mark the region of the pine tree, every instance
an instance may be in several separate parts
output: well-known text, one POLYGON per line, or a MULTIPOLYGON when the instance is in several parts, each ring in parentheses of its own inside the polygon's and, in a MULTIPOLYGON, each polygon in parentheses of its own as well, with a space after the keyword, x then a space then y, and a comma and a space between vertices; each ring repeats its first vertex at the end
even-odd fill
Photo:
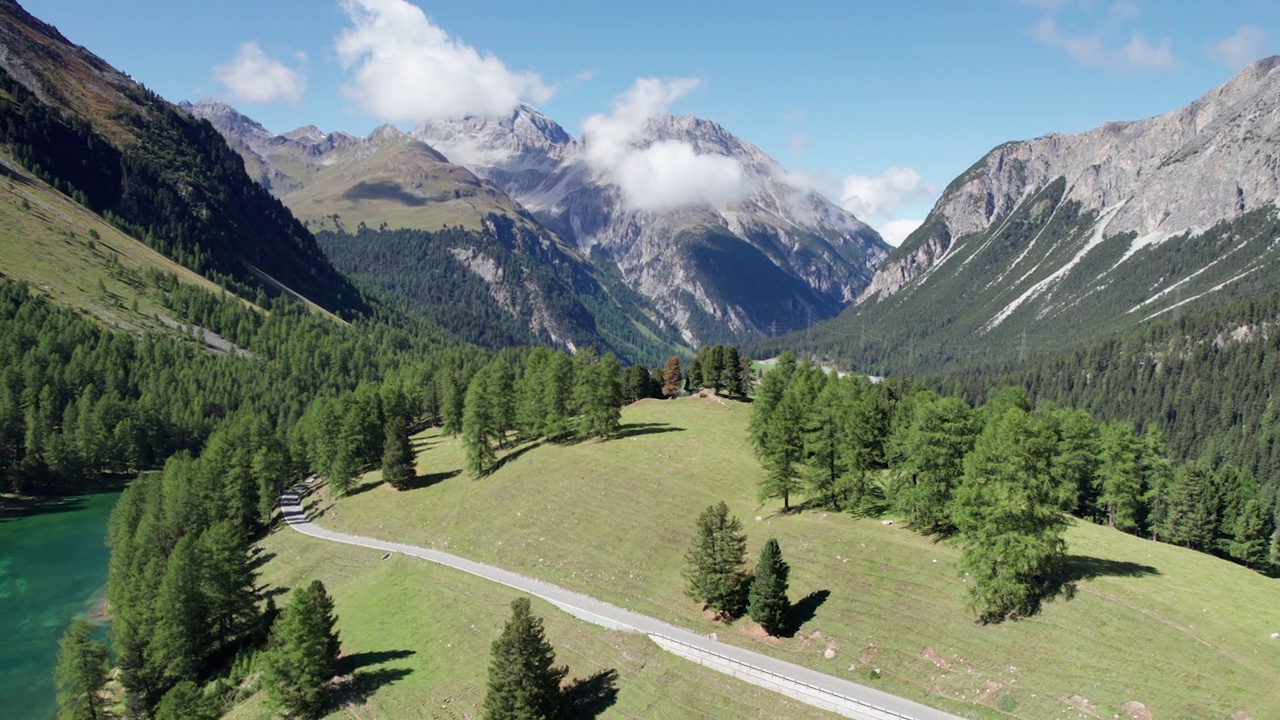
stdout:
POLYGON ((766 472, 761 480, 758 495, 760 501, 777 498, 784 500, 783 512, 789 512, 791 495, 800 490, 801 465, 804 446, 803 430, 806 414, 806 405, 801 393, 793 386, 788 389, 770 417, 764 454, 762 459, 766 472))
POLYGON ((908 518, 917 529, 930 533, 946 533, 952 526, 948 508, 954 488, 964 473, 964 460, 975 442, 973 411, 958 398, 932 398, 921 399, 914 407, 912 421, 899 440, 905 457, 895 469, 895 483, 892 500, 896 510, 908 518))
POLYGON ((789 567, 783 559, 776 539, 770 538, 763 547, 756 566, 749 592, 748 615, 772 635, 776 635, 785 630, 789 621, 790 603, 787 596, 789 567))
POLYGON ((273 703, 289 713, 305 717, 321 716, 331 699, 330 679, 334 676, 339 646, 332 601, 322 583, 317 579, 307 587, 294 590, 290 604, 284 608, 272 627, 264 671, 264 680, 273 703))
POLYGON ((496 462, 496 448, 500 437, 499 411, 494 401, 489 380, 492 365, 483 369, 474 376, 467 390, 462 423, 462 438, 466 451, 468 468, 471 472, 482 475, 490 471, 496 462))
POLYGON ((741 570, 746 554, 746 541, 739 518, 730 516, 727 504, 722 501, 705 509, 698 517, 694 540, 685 555, 686 565, 682 573, 686 581, 685 593, 694 601, 702 602, 715 611, 732 616, 741 610, 743 576, 741 570))
POLYGON ((546 639, 542 619, 531 612, 530 603, 528 597, 519 597, 511 603, 512 616, 506 623, 498 639, 492 644, 487 693, 484 702, 484 717, 488 720, 552 720, 561 714, 563 704, 559 686, 568 669, 554 666, 555 655, 553 647, 546 639))
POLYGON ((1097 473, 1098 493, 1097 503, 1108 525, 1126 532, 1136 532, 1139 527, 1139 514, 1142 508, 1141 445, 1135 436, 1132 424, 1127 422, 1111 422, 1100 427, 1100 465, 1097 473))
POLYGON ((1203 551, 1214 547, 1220 520, 1221 500, 1214 486, 1217 479, 1207 466, 1199 462, 1192 462, 1179 468, 1169 492, 1168 512, 1160 534, 1165 542, 1203 551))
POLYGON ((662 395, 668 398, 673 397, 678 394, 682 381, 680 362, 678 356, 672 355, 667 360, 663 371, 662 390, 662 395))
POLYGON ((384 449, 382 457, 382 476, 385 482, 398 489, 406 489, 415 476, 414 459, 406 423, 402 417, 393 417, 386 425, 384 449))
POLYGON ((1259 504, 1256 500, 1249 500, 1241 511, 1230 547, 1230 555, 1243 565, 1259 571, 1265 570, 1269 562, 1268 553, 1268 543, 1269 531, 1259 504))
POLYGON ((725 390, 725 394, 732 398, 745 398, 746 392, 741 373, 741 358, 737 346, 729 345, 722 350, 719 385, 725 390))
POLYGON ((191 681, 182 681, 172 688, 162 697, 154 715, 154 720, 217 720, 222 714, 216 700, 205 695, 197 684, 191 681))
POLYGON ((205 620, 207 609, 200 588, 201 576, 195 536, 188 534, 180 539, 169 556, 163 578, 156 593, 155 608, 155 629, 151 637, 148 662, 159 668, 174 682, 195 678, 203 666, 210 638, 205 620))
POLYGON ((249 539, 236 524, 228 519, 216 523, 200 534, 196 543, 201 603, 206 610, 202 619, 210 645, 206 656, 221 648, 232 646, 249 636, 258 626, 259 616, 257 604, 256 581, 248 553, 249 539))
POLYGON ((57 720, 96 720, 102 716, 103 701, 98 694, 106 681, 111 666, 106 644, 92 639, 93 626, 85 620, 76 620, 64 633, 59 643, 58 661, 54 673, 57 690, 57 720))
POLYGON ((467 390, 454 379, 442 374, 440 377, 443 384, 443 390, 441 394, 441 427, 442 433, 455 437, 463 431, 463 421, 465 410, 465 401, 467 390))
POLYGON ((1065 555, 1065 520, 1057 506, 1051 471, 1057 441, 1049 428, 1032 414, 1014 406, 988 423, 964 462, 964 475, 952 502, 952 515, 964 541, 961 567, 970 577, 970 603, 980 622, 985 623, 1034 614, 1052 587, 1065 555))

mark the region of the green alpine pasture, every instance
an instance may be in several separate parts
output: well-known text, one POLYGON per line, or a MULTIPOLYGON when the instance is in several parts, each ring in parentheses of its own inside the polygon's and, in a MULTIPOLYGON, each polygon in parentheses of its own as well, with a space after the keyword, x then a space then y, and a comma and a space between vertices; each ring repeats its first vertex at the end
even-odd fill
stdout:
MULTIPOLYGON (((428 718, 446 720, 481 717, 491 647, 509 616, 516 591, 458 571, 399 555, 383 560, 381 552, 323 541, 282 528, 262 541, 264 562, 260 581, 280 604, 289 601, 285 590, 320 579, 334 600, 342 652, 338 667, 345 682, 329 718, 380 719, 428 718)), ((669 655, 643 636, 610 631, 578 621, 547 603, 533 599, 533 611, 545 620, 547 638, 556 649, 556 664, 569 666, 567 680, 597 678, 577 694, 593 718, 724 718, 731 720, 782 718, 817 720, 835 716, 669 655), (616 677, 598 676, 616 670, 616 677)), ((229 720, 265 720, 272 717, 265 691, 258 691, 224 716, 229 720)))
MULTIPOLYGON (((1065 718, 1153 716, 1157 718, 1280 717, 1280 642, 1269 637, 1280 628, 1280 581, 1215 558, 1074 520, 1066 535, 1073 590, 1058 597, 1032 618, 987 626, 973 623, 956 545, 922 537, 891 518, 860 519, 818 510, 779 515, 780 503, 758 504, 756 490, 762 471, 746 440, 749 405, 698 396, 670 401, 646 400, 623 409, 621 436, 608 441, 514 446, 500 453, 498 470, 481 479, 466 473, 462 443, 433 430, 416 438, 418 477, 408 491, 392 491, 375 472, 336 504, 320 493, 311 503, 320 523, 334 529, 441 549, 547 580, 739 644, 969 717, 1065 718), (773 536, 791 568, 790 595, 800 627, 792 637, 767 638, 746 619, 728 626, 715 622, 684 596, 681 571, 699 512, 721 499, 744 521, 750 558, 773 536)), ((495 635, 510 593, 498 591, 486 609, 495 635)), ((404 603, 383 599, 378 612, 404 603)), ((339 612, 349 596, 339 587, 339 612)))

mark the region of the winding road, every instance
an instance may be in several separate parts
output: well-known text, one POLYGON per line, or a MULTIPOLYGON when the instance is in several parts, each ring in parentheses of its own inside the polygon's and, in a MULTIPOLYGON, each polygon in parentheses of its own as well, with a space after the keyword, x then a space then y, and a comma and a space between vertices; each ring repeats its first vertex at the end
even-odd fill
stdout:
POLYGON ((815 706, 860 720, 961 720, 957 716, 811 669, 725 643, 539 580, 435 550, 332 531, 311 523, 301 503, 308 486, 300 483, 281 496, 283 518, 295 530, 312 537, 420 558, 491 580, 540 598, 583 620, 614 630, 644 633, 665 649, 687 659, 815 706))

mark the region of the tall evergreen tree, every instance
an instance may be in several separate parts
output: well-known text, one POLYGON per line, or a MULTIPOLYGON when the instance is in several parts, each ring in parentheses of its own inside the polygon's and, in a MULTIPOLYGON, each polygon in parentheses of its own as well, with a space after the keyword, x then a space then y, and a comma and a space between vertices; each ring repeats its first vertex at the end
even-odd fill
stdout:
POLYGON ((948 508, 954 488, 964 472, 964 461, 975 441, 975 425, 971 409, 957 398, 933 398, 917 402, 913 412, 913 418, 900 442, 905 451, 903 459, 894 470, 895 477, 892 501, 896 510, 908 518, 917 529, 931 533, 948 532, 952 526, 948 508))
POLYGON ((155 603, 155 628, 151 638, 148 659, 150 664, 162 669, 171 682, 195 679, 202 668, 211 639, 205 617, 208 609, 200 589, 201 576, 196 536, 189 533, 180 539, 168 557, 163 578, 157 591, 155 603))
POLYGON ((443 374, 438 377, 443 385, 441 396, 441 428, 443 433, 455 437, 463 431, 463 422, 465 411, 466 388, 456 379, 443 374))
POLYGON ((1111 422, 1100 427, 1100 466, 1097 474, 1099 491, 1097 502, 1108 525, 1126 532, 1138 531, 1142 505, 1143 485, 1140 463, 1142 455, 1141 444, 1135 435, 1132 424, 1127 422, 1111 422))
POLYGON ((92 639, 93 627, 86 620, 76 620, 65 632, 59 642, 58 661, 54 673, 57 690, 57 720, 96 720, 103 716, 103 701, 99 694, 107 679, 110 665, 106 644, 92 639))
POLYGON ((726 395, 732 398, 745 398, 746 391, 741 372, 741 358, 738 348, 732 345, 728 345, 723 348, 721 359, 719 384, 724 390, 726 395))
POLYGON ((492 370, 492 364, 477 373, 468 386, 463 414, 462 437, 466 452, 468 469, 475 474, 484 474, 492 470, 497 458, 496 451, 501 434, 499 411, 492 393, 492 385, 489 381, 492 370))
POLYGON ((290 603, 282 611, 272 628, 264 670, 264 680, 273 703, 291 714, 308 718, 321 716, 331 700, 330 678, 334 677, 339 645, 332 602, 322 582, 316 579, 307 587, 294 589, 290 603))
POLYGON ((533 614, 528 597, 519 597, 511 603, 512 616, 505 624, 499 638, 492 643, 487 692, 484 702, 484 717, 488 720, 553 720, 561 714, 563 705, 559 686, 568 668, 554 666, 555 652, 545 636, 542 619, 533 614))
POLYGON ((806 415, 806 400, 794 384, 786 391, 770 417, 762 460, 766 471, 759 486, 758 495, 760 501, 777 498, 783 501, 783 512, 789 512, 791 496, 800 490, 804 444, 803 433, 806 415))
POLYGON ((673 354, 667 360, 663 371, 662 388, 662 392, 663 396, 668 398, 673 397, 678 394, 683 380, 681 373, 681 368, 679 358, 673 354))
POLYGON ((196 542, 201 605, 206 611, 201 619, 206 630, 209 646, 205 651, 206 656, 223 648, 232 647, 249 636, 259 626, 259 614, 257 605, 256 580, 248 553, 249 543, 247 535, 231 520, 223 520, 214 524, 200 534, 196 542))
POLYGON ((776 539, 770 538, 763 547, 756 566, 749 592, 748 615, 772 635, 776 635, 785 630, 788 623, 791 604, 787 596, 789 567, 783 559, 776 539))
POLYGON ((743 577, 741 570, 746 555, 746 540, 739 518, 729 515, 728 505, 722 501, 705 509, 698 517, 694 538, 685 556, 686 565, 682 572, 686 581, 685 592, 691 599, 704 603, 717 612, 733 615, 740 611, 743 577))
POLYGON ((1169 507, 1161 534, 1163 541, 1202 551, 1212 550, 1216 543, 1221 511, 1221 499, 1215 487, 1216 479, 1211 470, 1202 463, 1193 461, 1179 468, 1169 492, 1169 507))
POLYGON ((1261 571, 1266 569, 1269 563, 1268 542, 1270 531, 1264 518, 1259 503, 1255 500, 1250 500, 1246 504, 1240 514, 1232 541, 1229 546, 1230 556, 1245 566, 1261 571))
POLYGON ((1048 426, 1035 416, 1015 406, 990 421, 977 439, 972 452, 964 459, 964 475, 952 504, 953 519, 964 541, 962 568, 970 577, 970 603, 980 622, 988 623, 1035 613, 1053 585, 1065 555, 1065 543, 1062 537, 1066 523, 1056 503, 1051 464, 1056 450, 1056 439, 1048 426))
POLYGON ((415 477, 414 459, 407 426, 402 417, 394 417, 387 423, 382 461, 382 476, 385 482, 399 489, 406 489, 415 477))

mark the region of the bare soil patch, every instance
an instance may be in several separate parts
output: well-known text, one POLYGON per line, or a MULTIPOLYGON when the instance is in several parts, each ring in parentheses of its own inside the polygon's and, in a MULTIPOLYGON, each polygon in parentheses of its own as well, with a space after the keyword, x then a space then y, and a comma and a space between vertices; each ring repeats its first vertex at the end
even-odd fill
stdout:
POLYGON ((1136 701, 1127 701, 1122 706, 1122 710, 1133 720, 1153 720, 1153 716, 1143 703, 1136 701))
POLYGON ((1086 698, 1078 695, 1072 695, 1071 697, 1062 699, 1067 704, 1080 710, 1090 715, 1097 716, 1097 707, 1086 698))
POLYGON ((921 650, 920 657, 933 663, 940 668, 946 671, 952 670, 952 665, 943 658, 930 646, 926 646, 921 650))

